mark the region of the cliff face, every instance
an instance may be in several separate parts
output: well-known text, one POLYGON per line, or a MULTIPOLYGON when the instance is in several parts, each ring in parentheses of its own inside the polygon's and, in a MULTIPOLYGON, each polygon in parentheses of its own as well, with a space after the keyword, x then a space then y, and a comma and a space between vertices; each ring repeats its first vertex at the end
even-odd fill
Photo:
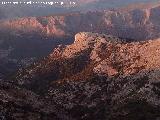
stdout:
POLYGON ((77 120, 91 120, 89 119, 98 120, 96 119, 105 120, 112 120, 127 119, 131 120, 138 119, 154 120, 159 119, 160 108, 159 89, 159 54, 160 46, 159 48, 160 41, 159 39, 146 41, 128 43, 126 41, 110 35, 92 33, 84 32, 76 34, 74 43, 66 46, 61 45, 57 48, 45 59, 25 69, 21 69, 10 82, 20 86, 48 99, 60 106, 69 113, 70 113, 71 117, 77 120))
MULTIPOLYGON (((65 68, 69 67, 69 66, 73 68, 74 70, 71 69, 65 72, 72 72, 73 71, 76 73, 76 69, 73 65, 77 65, 82 67, 77 71, 78 72, 83 69, 90 64, 92 64, 94 74, 103 75, 110 77, 118 75, 126 76, 134 74, 139 72, 140 71, 148 71, 160 68, 159 63, 159 53, 160 39, 151 40, 138 42, 131 42, 129 43, 124 40, 118 38, 110 35, 101 34, 85 32, 82 32, 75 35, 75 40, 73 44, 65 46, 61 45, 57 48, 55 48, 52 54, 40 62, 40 63, 33 65, 34 70, 32 70, 32 67, 25 71, 25 73, 30 74, 28 75, 33 74, 38 76, 45 75, 44 73, 50 73, 50 75, 54 71, 56 71, 58 67, 58 66, 62 65, 62 69, 64 67, 65 67, 61 72, 65 71, 65 68)), ((21 80, 22 84, 24 83, 21 80)), ((59 71, 61 68, 58 69, 59 71)))
POLYGON ((136 40, 140 40, 156 38, 159 37, 159 4, 155 5, 149 6, 147 8, 145 7, 141 7, 134 9, 116 10, 100 12, 77 13, 76 13, 65 15, 54 16, 44 17, 34 18, 36 17, 30 18, 19 18, 21 19, 7 21, 2 23, 5 27, 6 28, 12 29, 16 31, 29 32, 38 32, 42 33, 56 37, 73 36, 75 33, 83 31, 92 32, 105 33, 115 35, 119 37, 132 39, 136 40))

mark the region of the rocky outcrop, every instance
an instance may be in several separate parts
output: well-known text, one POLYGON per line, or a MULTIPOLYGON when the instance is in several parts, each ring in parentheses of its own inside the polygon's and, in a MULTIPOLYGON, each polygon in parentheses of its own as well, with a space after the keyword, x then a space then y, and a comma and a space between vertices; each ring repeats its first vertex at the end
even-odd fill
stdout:
POLYGON ((99 63, 95 69, 93 70, 98 71, 107 71, 111 67, 113 67, 118 71, 123 73, 123 75, 128 75, 133 74, 140 70, 149 70, 156 69, 160 67, 159 58, 159 51, 160 39, 144 41, 140 42, 135 42, 127 43, 126 40, 122 40, 113 36, 109 35, 102 35, 91 33, 80 33, 75 36, 75 41, 73 44, 66 46, 64 50, 62 52, 62 57, 67 58, 72 58, 81 53, 84 51, 89 51, 90 53, 89 55, 91 60, 95 62, 99 63))
MULTIPOLYGON (((91 69, 93 70, 94 74, 103 75, 110 77, 113 77, 117 75, 127 76, 130 75, 137 73, 140 71, 148 71, 152 70, 159 69, 160 65, 159 61, 160 39, 137 42, 129 42, 131 43, 125 42, 128 40, 122 40, 114 36, 101 34, 85 32, 82 32, 75 35, 75 40, 73 44, 65 46, 60 46, 54 50, 52 54, 48 57, 43 60, 39 63, 38 64, 34 64, 33 67, 32 67, 27 70, 25 70, 25 74, 29 74, 27 75, 27 79, 30 75, 35 77, 37 77, 35 75, 43 77, 45 73, 50 73, 49 75, 53 73, 53 75, 57 72, 57 74, 61 74, 57 71, 66 72, 72 75, 73 70, 75 72, 74 74, 79 72, 89 65, 89 64, 93 64, 92 65, 91 69), (75 66, 79 67, 82 66, 76 70, 75 66), (72 67, 67 71, 64 70, 68 68, 72 67), (63 70, 61 71, 61 67, 63 70)), ((23 83, 25 83, 25 79, 21 78, 21 71, 17 80, 19 80, 23 83)), ((54 79, 59 79, 59 77, 54 78, 53 76, 54 79)))

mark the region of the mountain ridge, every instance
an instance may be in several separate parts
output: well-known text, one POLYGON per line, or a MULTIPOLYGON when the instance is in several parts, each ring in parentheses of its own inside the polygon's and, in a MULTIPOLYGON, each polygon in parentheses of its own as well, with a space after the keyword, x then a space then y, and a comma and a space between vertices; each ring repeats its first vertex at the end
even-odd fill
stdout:
POLYGON ((136 42, 126 43, 126 41, 120 39, 113 36, 100 34, 88 33, 83 32, 75 35, 75 41, 73 44, 65 46, 60 46, 54 50, 55 51, 46 58, 38 63, 35 64, 27 69, 23 69, 18 72, 16 80, 18 84, 26 86, 30 86, 30 84, 34 90, 36 84, 40 84, 44 82, 43 86, 47 85, 51 82, 55 80, 64 79, 69 79, 77 75, 81 75, 85 70, 89 71, 88 75, 98 74, 99 75, 111 77, 118 76, 129 76, 137 73, 140 71, 149 71, 157 69, 160 67, 158 62, 159 56, 158 52, 159 48, 160 39, 140 42, 136 42), (46 82, 45 79, 49 79, 46 82))
POLYGON ((41 96, 44 96, 59 105, 71 115, 74 119, 81 120, 88 120, 92 119, 109 120, 127 119, 131 120, 138 119, 144 119, 148 120, 151 119, 155 120, 159 118, 159 107, 160 103, 159 98, 159 71, 160 73, 159 64, 159 49, 160 39, 137 42, 126 42, 126 41, 110 35, 101 34, 86 32, 83 32, 76 34, 74 43, 66 46, 60 46, 53 51, 49 56, 28 68, 22 69, 12 78, 10 82, 18 85, 28 90, 30 90, 41 96))
POLYGON ((158 14, 159 4, 155 4, 157 5, 151 5, 151 7, 143 8, 129 9, 124 11, 123 9, 121 10, 107 10, 102 12, 98 12, 76 13, 70 13, 65 15, 53 16, 24 18, 20 18, 16 20, 5 21, 0 24, 6 26, 3 28, 2 26, 2 29, 6 28, 24 32, 26 31, 27 33, 27 28, 24 27, 29 24, 30 25, 29 30, 35 29, 35 33, 37 28, 38 31, 49 35, 49 34, 55 37, 58 36, 62 37, 65 36, 72 36, 77 33, 82 31, 103 33, 112 34, 119 37, 126 38, 142 40, 147 39, 151 39, 157 37, 156 35, 159 35, 158 31, 155 29, 159 29, 158 21, 159 19, 158 14), (142 35, 137 33, 141 32, 144 34, 142 35), (129 33, 132 31, 133 35, 129 33), (89 18, 94 18, 92 19, 89 18), (123 30, 122 28, 123 25, 123 30), (139 30, 138 32, 136 31, 139 30), (124 34, 127 33, 126 35, 124 34))

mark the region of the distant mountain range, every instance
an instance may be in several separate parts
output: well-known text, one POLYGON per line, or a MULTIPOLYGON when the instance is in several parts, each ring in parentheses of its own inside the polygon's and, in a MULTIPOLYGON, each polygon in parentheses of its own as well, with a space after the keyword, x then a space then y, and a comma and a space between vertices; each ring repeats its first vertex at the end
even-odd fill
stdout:
MULTIPOLYGON (((98 10, 115 8, 124 6, 135 3, 141 3, 152 2, 156 2, 160 0, 151 0, 153 1, 147 0, 110 0, 73 0, 69 1, 63 0, 61 2, 65 2, 64 3, 63 5, 57 4, 52 5, 54 6, 46 5, 42 4, 42 5, 33 4, 29 6, 30 5, 0 5, 0 19, 5 18, 26 17, 24 16, 43 16, 56 14, 63 13, 69 13, 75 11, 85 12, 88 11, 93 11, 98 10), (70 2, 74 2, 77 4, 70 4, 70 2)), ((57 0, 50 0, 47 2, 51 1, 55 2, 57 0)), ((28 0, 24 0, 21 2, 26 1, 28 0)), ((61 3, 60 2, 60 1, 57 2, 61 3)), ((40 2, 42 1, 37 1, 40 2)))

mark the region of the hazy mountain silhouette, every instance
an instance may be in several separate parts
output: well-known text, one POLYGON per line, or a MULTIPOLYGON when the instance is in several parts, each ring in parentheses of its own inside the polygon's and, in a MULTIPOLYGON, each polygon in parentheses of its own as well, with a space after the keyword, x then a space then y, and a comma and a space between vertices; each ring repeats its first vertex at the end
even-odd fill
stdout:
MULTIPOLYGON (((42 5, 33 4, 31 5, 0 5, 1 9, 1 14, 3 13, 4 16, 1 16, 1 20, 3 18, 13 18, 17 17, 34 16, 43 16, 60 13, 68 13, 74 11, 80 11, 82 12, 92 10, 98 10, 114 8, 120 7, 133 3, 139 3, 144 2, 142 3, 148 2, 152 2, 150 0, 71 0, 71 2, 75 2, 77 4, 75 5, 69 5, 70 1, 62 0, 65 4, 63 6, 55 4, 54 6, 47 5, 43 5, 43 8, 42 5)), ((152 0, 153 3, 160 0, 152 0)), ((26 0, 16 0, 19 1, 28 1, 26 0)), ((57 0, 48 0, 54 2, 57 0)), ((44 1, 43 0, 39 0, 38 2, 44 1)), ((60 2, 59 0, 56 1, 60 2)), ((3 0, 0 1, 0 2, 3 1, 3 0)))

